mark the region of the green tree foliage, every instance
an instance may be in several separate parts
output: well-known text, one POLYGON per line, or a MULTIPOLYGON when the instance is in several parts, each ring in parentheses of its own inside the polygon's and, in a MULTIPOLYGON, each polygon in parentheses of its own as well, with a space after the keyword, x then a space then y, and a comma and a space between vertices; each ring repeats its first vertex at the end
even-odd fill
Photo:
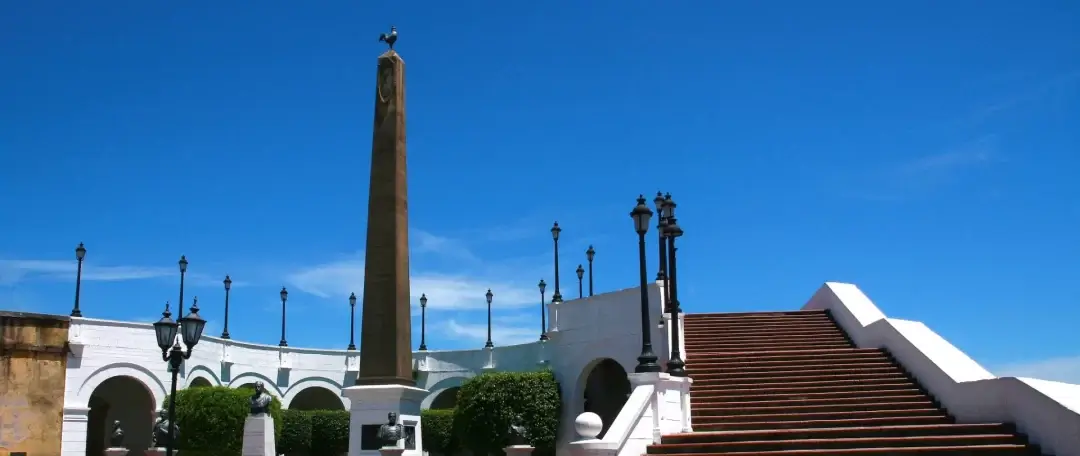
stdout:
POLYGON ((538 456, 554 456, 561 409, 561 398, 559 386, 552 372, 546 370, 535 372, 508 372, 486 373, 470 379, 461 387, 453 420, 453 431, 462 447, 469 450, 475 455, 498 455, 509 442, 509 427, 519 415, 529 434, 529 443, 537 448, 534 453, 538 456))
POLYGON ((457 449, 457 441, 453 426, 455 409, 432 409, 421 411, 421 426, 423 449, 431 453, 447 456, 455 453, 457 449))
MULTIPOLYGON (((177 392, 176 415, 175 420, 181 432, 176 446, 183 454, 191 456, 237 456, 241 455, 244 423, 250 412, 250 403, 251 389, 236 389, 220 386, 183 389, 177 392)), ((280 401, 274 397, 270 412, 275 422, 275 436, 280 440, 282 428, 282 413, 280 401)), ((172 398, 168 397, 165 403, 167 408, 172 398)))

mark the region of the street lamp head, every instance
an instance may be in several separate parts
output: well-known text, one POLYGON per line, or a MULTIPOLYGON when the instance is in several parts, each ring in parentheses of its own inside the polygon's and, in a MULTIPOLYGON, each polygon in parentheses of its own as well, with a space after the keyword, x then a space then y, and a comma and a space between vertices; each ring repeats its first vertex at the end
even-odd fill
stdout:
POLYGON ((226 276, 223 282, 225 290, 228 291, 231 289, 232 281, 229 275, 226 275, 226 276))
POLYGON ((595 252, 595 251, 592 245, 589 245, 589 246, 585 253, 586 253, 587 259, 588 262, 592 262, 594 260, 595 252))
POLYGON ((84 258, 86 253, 86 250, 83 243, 80 242, 75 250, 77 260, 81 262, 84 258))
POLYGON ((646 206, 646 199, 640 194, 637 200, 637 204, 630 214, 634 223, 635 230, 639 235, 643 235, 648 232, 649 227, 649 223, 654 212, 646 206))
POLYGON ((201 338, 206 322, 198 313, 199 309, 197 303, 197 297, 194 297, 192 306, 189 310, 189 314, 179 319, 182 339, 189 352, 198 343, 201 338))
POLYGON ((491 290, 489 289, 488 289, 485 295, 487 304, 491 305, 494 296, 491 290))
POLYGON ((575 272, 579 280, 583 279, 585 271, 582 265, 580 264, 579 264, 575 272))
POLYGON ((171 317, 171 313, 169 309, 169 303, 166 301, 165 309, 162 313, 162 318, 153 324, 158 346, 165 352, 172 346, 177 334, 178 329, 177 324, 171 317))
POLYGON ((657 212, 657 216, 661 219, 665 217, 664 206, 665 198, 662 192, 658 191, 653 201, 655 207, 657 212))
POLYGON ((558 222, 556 221, 550 231, 554 240, 557 241, 559 240, 559 236, 562 230, 559 226, 558 222))
POLYGON ((426 308, 427 302, 428 304, 428 299, 425 294, 422 293, 422 294, 419 300, 422 308, 426 308))
POLYGON ((676 219, 672 217, 669 221, 665 228, 665 235, 669 237, 677 238, 682 236, 684 233, 680 226, 677 223, 676 219))
POLYGON ((349 301, 350 307, 355 307, 357 299, 355 293, 351 293, 349 297, 349 301))
POLYGON ((665 194, 664 207, 664 218, 674 218, 675 214, 676 204, 672 198, 670 193, 665 194))
POLYGON ((179 264, 179 268, 181 273, 186 273, 188 262, 186 259, 186 256, 182 255, 178 263, 179 264))
POLYGON ((287 301, 288 293, 285 287, 283 286, 279 294, 280 296, 281 301, 283 302, 287 301))
POLYGON ((541 279, 538 284, 538 287, 542 295, 543 294, 544 294, 546 290, 547 285, 545 281, 541 279))

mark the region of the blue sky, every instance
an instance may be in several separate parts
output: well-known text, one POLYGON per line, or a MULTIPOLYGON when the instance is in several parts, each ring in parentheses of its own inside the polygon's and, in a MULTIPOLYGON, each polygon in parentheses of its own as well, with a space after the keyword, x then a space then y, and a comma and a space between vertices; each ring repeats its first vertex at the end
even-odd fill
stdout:
POLYGON ((275 344, 279 340, 280 286, 290 287, 288 340, 292 346, 343 347, 348 343, 347 295, 362 284, 375 57, 385 49, 375 38, 393 22, 402 30, 398 48, 407 62, 413 288, 430 296, 428 337, 432 349, 483 346, 483 292, 495 291, 496 344, 535 339, 539 331, 537 280, 553 282, 549 228, 555 219, 563 226, 563 294, 576 295, 573 271, 590 243, 596 246, 596 286, 603 292, 636 285, 636 238, 627 215, 639 193, 673 192, 682 212, 681 295, 688 312, 797 309, 824 280, 855 282, 891 316, 921 320, 992 369, 1080 381, 1080 347, 1074 336, 1078 316, 1080 153, 1080 5, 1068 1, 836 2, 413 2, 90 2, 62 2, 4 2, 0 11, 0 308, 67 314, 73 301, 75 244, 88 245, 82 303, 86 316, 151 321, 177 292, 176 260, 184 253, 191 262, 187 296, 198 295, 213 334, 221 331, 224 274, 234 278, 230 331, 235 338, 275 344))

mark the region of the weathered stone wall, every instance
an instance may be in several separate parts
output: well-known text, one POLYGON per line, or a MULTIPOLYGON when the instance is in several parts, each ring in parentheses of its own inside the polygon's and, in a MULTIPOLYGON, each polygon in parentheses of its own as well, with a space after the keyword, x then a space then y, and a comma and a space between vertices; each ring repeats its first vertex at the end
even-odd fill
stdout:
POLYGON ((22 452, 31 456, 60 455, 61 427, 63 415, 69 321, 67 317, 25 313, 0 311, 0 456, 6 456, 14 452, 22 452))

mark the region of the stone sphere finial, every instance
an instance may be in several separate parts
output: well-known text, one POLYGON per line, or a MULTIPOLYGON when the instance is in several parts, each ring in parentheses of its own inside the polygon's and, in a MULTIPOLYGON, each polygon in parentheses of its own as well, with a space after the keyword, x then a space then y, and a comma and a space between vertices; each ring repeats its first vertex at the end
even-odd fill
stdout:
POLYGON ((575 421, 575 430, 582 439, 595 439, 601 432, 603 428, 603 423, 601 418, 596 413, 590 412, 579 414, 575 421))

